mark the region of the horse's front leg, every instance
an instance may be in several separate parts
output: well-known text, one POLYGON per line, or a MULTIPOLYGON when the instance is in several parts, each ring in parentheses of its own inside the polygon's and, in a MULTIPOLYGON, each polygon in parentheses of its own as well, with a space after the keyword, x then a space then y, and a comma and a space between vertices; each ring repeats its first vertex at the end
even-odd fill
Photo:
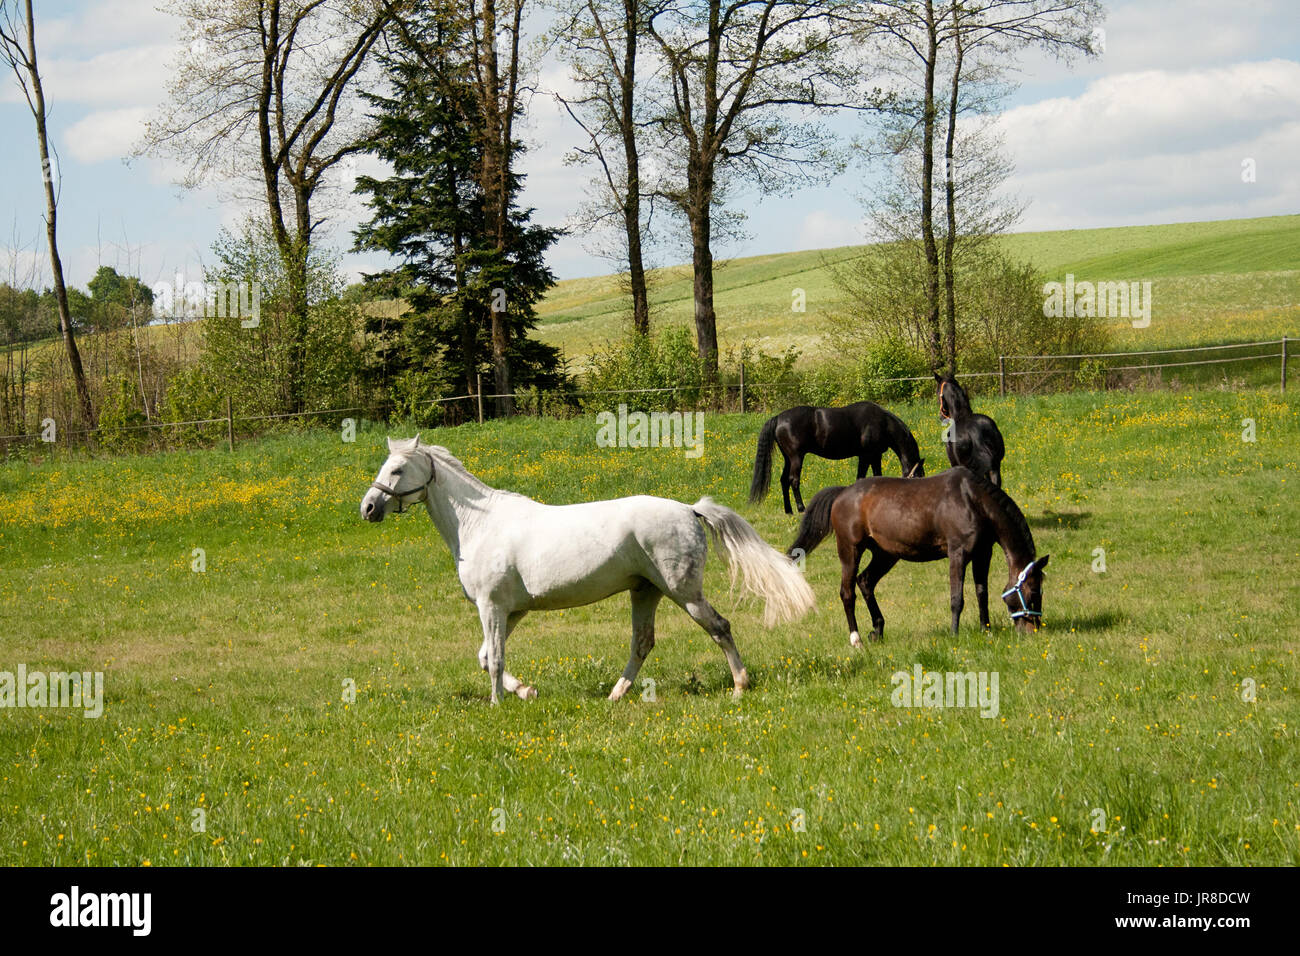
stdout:
POLYGON ((952 632, 955 637, 959 632, 959 623, 964 603, 964 581, 966 566, 970 557, 963 551, 950 552, 950 598, 952 617, 952 632))
POLYGON ((522 699, 531 699, 537 696, 536 689, 522 682, 504 669, 504 647, 506 639, 525 612, 507 613, 500 605, 486 602, 478 606, 485 639, 478 654, 480 667, 488 672, 491 682, 491 703, 497 705, 506 692, 514 693, 522 699))
POLYGON ((982 549, 972 556, 972 572, 974 580, 981 627, 986 629, 990 627, 988 604, 988 574, 990 566, 992 549, 991 545, 986 549, 982 549))

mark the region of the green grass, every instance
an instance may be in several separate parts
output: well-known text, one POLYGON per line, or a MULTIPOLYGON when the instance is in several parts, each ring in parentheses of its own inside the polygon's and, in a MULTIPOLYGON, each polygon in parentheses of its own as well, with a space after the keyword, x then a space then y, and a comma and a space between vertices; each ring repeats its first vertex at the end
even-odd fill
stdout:
MULTIPOLYGON (((945 565, 900 565, 879 586, 886 640, 856 652, 847 645, 833 544, 807 559, 819 609, 798 624, 763 630, 756 606, 728 598, 725 571, 712 555, 706 591, 731 622, 754 688, 737 703, 721 653, 676 607, 660 610, 658 643, 641 674, 657 683, 657 701, 604 699, 627 659, 627 598, 526 618, 507 645, 508 666, 542 695, 492 708, 475 657, 481 632, 432 523, 419 511, 373 526, 359 520, 355 507, 383 457, 382 432, 364 428, 353 445, 326 431, 266 438, 225 451, 0 466, 0 608, 5 624, 0 668, 104 670, 108 704, 99 720, 57 710, 0 710, 0 864, 588 863, 1293 865, 1300 861, 1300 780, 1295 613, 1300 604, 1299 401, 1270 392, 1187 391, 978 400, 1007 437, 1006 487, 1026 510, 1048 566, 1045 631, 1021 636, 994 603, 994 629, 979 632, 970 591, 962 633, 949 635, 945 565), (998 672, 1001 714, 891 707, 891 674, 920 662, 928 669, 998 672), (206 550, 207 571, 191 571, 193 548, 206 550), (1242 441, 1244 418, 1255 419, 1257 441, 1242 441), (193 831, 194 809, 206 810, 206 832, 193 831), (1093 573, 1096 548, 1105 548, 1106 573, 1093 573), (343 701, 344 681, 356 681, 356 702, 343 701), (1096 808, 1107 818, 1104 832, 1091 832, 1096 808)), ((790 543, 795 527, 772 495, 761 507, 744 505, 759 415, 709 415, 704 457, 687 460, 679 450, 598 449, 594 420, 513 420, 435 434, 487 481, 555 504, 644 492, 693 501, 704 493, 738 509, 777 547, 790 543)), ((933 404, 900 407, 936 472, 943 459, 933 404)), ((804 474, 807 491, 850 477, 851 465, 810 459, 804 474)), ((995 553, 993 584, 1006 573, 995 553)))
MULTIPOLYGON (((1068 272, 1080 280, 1152 280, 1154 310, 1151 327, 1137 331, 1124 321, 1113 324, 1119 349, 1162 348, 1293 335, 1300 331, 1300 217, 1279 216, 1255 219, 1013 234, 1001 240, 1008 253, 1035 264, 1047 278, 1062 281, 1068 272)), ((798 346, 809 363, 826 358, 830 348, 824 337, 825 317, 850 305, 835 285, 829 266, 853 258, 860 246, 731 260, 718 266, 715 299, 723 350, 748 342, 769 353, 798 346), (801 287, 807 296, 807 312, 791 313, 792 291, 801 287)), ((562 281, 540 305, 540 339, 562 347, 579 369, 588 355, 625 331, 628 309, 617 276, 562 281)), ((691 325, 693 296, 689 266, 678 266, 655 271, 652 301, 655 322, 661 325, 691 325)))

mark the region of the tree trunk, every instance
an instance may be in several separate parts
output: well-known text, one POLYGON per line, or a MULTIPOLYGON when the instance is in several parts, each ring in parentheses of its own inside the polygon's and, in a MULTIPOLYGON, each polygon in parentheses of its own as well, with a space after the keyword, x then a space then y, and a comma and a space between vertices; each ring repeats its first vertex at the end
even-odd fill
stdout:
POLYGON ((949 373, 955 375, 957 371, 956 320, 954 258, 956 235, 954 148, 958 109, 958 95, 963 52, 960 32, 956 29, 957 11, 955 7, 953 12, 954 26, 955 58, 949 94, 946 140, 945 145, 945 190, 947 229, 944 245, 944 259, 943 263, 946 310, 945 350, 949 373))
POLYGON ((640 224, 640 197, 639 156, 636 138, 637 129, 634 108, 636 56, 640 26, 638 14, 640 0, 625 0, 624 52, 620 94, 622 110, 621 129, 625 155, 626 181, 624 216, 627 242, 630 288, 633 310, 633 328, 636 333, 644 335, 649 334, 649 318, 648 295, 643 258, 640 224))
POLYGON ((693 158, 688 171, 689 215, 692 238, 694 312, 697 335, 697 347, 707 385, 715 383, 718 376, 718 343, 714 302, 713 259, 711 249, 711 218, 712 176, 693 158))
POLYGON ((927 349, 931 366, 937 370, 942 362, 940 326, 939 259, 933 226, 933 192, 934 134, 936 111, 934 92, 938 42, 933 0, 926 0, 926 24, 928 39, 924 86, 924 117, 922 154, 922 194, 921 225, 926 263, 927 328, 928 332, 927 349))
POLYGON ((46 109, 37 58, 33 6, 31 0, 27 0, 25 7, 27 38, 28 71, 32 85, 32 105, 42 166, 46 206, 46 230, 55 295, 58 308, 60 329, 74 382, 82 424, 85 429, 92 429, 95 425, 94 411, 89 394, 84 370, 72 326, 63 269, 57 243, 57 203, 48 143, 46 109))

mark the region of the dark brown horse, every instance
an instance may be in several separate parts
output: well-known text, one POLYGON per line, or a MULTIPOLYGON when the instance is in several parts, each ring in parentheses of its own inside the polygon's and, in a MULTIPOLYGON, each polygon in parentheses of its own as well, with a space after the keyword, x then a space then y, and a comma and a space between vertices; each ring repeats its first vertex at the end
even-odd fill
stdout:
POLYGON ((1037 557, 1031 530, 1021 510, 1004 491, 965 467, 956 467, 932 477, 920 479, 866 478, 851 486, 825 488, 813 496, 789 553, 795 558, 809 553, 834 530, 842 569, 841 593, 853 646, 861 646, 855 612, 855 580, 873 617, 872 641, 883 638, 884 619, 874 595, 875 584, 900 560, 920 562, 948 559, 953 634, 957 634, 962 607, 966 566, 972 563, 981 626, 989 627, 987 580, 994 542, 1000 544, 1008 563, 1008 584, 1002 595, 1017 628, 1035 631, 1042 616, 1042 573, 1050 556, 1037 557), (864 552, 872 554, 866 569, 859 576, 858 569, 864 552))
POLYGON ((898 455, 904 476, 924 476, 924 463, 913 435, 902 420, 877 404, 865 400, 843 407, 821 407, 799 406, 785 410, 767 421, 760 432, 750 493, 750 503, 759 503, 769 490, 773 443, 779 447, 785 459, 781 480, 785 513, 792 514, 790 495, 792 490, 799 512, 805 511, 800 489, 801 471, 804 457, 809 454, 833 460, 858 457, 857 478, 862 479, 870 468, 873 475, 881 476, 882 455, 888 448, 898 455))
POLYGON ((1003 438, 994 420, 986 415, 973 413, 967 393, 950 373, 941 377, 936 374, 940 415, 951 422, 945 433, 944 444, 951 466, 962 465, 981 475, 985 475, 996 485, 1001 487, 1001 466, 1005 453, 1003 438))

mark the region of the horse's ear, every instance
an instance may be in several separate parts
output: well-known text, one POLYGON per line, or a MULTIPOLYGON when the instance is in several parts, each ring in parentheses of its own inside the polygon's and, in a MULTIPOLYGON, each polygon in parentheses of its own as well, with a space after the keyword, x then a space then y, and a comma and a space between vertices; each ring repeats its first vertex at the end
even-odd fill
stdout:
POLYGON ((1041 572, 1047 565, 1051 554, 1044 555, 1035 562, 1037 569, 1041 572))
POLYGON ((388 449, 390 454, 395 452, 396 448, 396 444, 391 436, 388 436, 386 440, 388 449))
POLYGON ((942 382, 943 380, 941 376, 937 372, 932 369, 932 374, 936 382, 942 382))

